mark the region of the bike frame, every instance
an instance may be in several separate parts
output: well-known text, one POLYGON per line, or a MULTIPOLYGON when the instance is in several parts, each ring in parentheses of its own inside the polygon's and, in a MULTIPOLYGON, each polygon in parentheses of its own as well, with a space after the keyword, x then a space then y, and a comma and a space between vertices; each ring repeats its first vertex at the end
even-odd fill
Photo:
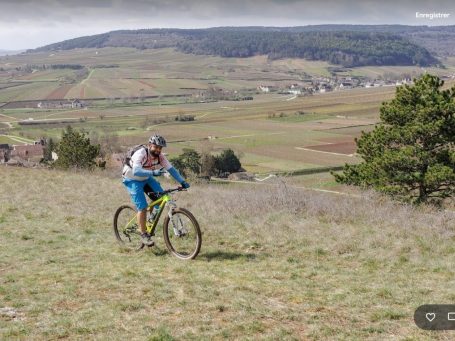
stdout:
MULTIPOLYGON (((156 200, 150 203, 149 204, 146 210, 151 211, 155 205, 159 205, 159 209, 154 218, 152 224, 146 219, 146 230, 151 236, 155 236, 155 231, 158 224, 159 219, 166 206, 170 207, 168 215, 172 218, 173 209, 177 207, 176 203, 172 199, 169 193, 174 191, 181 190, 180 188, 172 190, 166 191, 165 190, 165 194, 160 197, 156 200)), ((136 214, 127 224, 124 228, 125 231, 137 218, 136 214)))
POLYGON ((155 230, 162 213, 168 203, 171 203, 171 208, 170 212, 175 206, 174 207, 175 203, 172 200, 169 194, 165 194, 165 195, 150 203, 147 209, 147 211, 151 211, 155 205, 159 205, 159 209, 154 218, 151 224, 147 219, 146 223, 146 227, 147 231, 151 236, 155 236, 155 230))

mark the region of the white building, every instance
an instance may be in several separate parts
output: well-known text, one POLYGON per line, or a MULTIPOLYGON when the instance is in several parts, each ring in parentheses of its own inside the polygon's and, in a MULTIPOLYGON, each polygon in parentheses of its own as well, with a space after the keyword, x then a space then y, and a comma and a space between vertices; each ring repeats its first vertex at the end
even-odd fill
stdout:
POLYGON ((297 95, 303 94, 302 93, 301 89, 296 88, 288 90, 289 95, 290 94, 297 95))
POLYGON ((270 92, 270 88, 271 87, 267 86, 260 85, 259 87, 259 91, 260 90, 265 93, 266 93, 270 92))

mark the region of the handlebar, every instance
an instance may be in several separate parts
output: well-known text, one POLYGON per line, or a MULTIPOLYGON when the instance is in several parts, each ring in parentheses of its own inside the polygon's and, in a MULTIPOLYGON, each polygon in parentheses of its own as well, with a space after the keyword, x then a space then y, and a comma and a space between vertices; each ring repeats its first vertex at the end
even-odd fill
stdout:
POLYGON ((184 191, 188 190, 184 188, 180 186, 181 187, 179 187, 172 189, 166 190, 162 192, 157 193, 158 196, 163 196, 163 195, 178 191, 184 191))

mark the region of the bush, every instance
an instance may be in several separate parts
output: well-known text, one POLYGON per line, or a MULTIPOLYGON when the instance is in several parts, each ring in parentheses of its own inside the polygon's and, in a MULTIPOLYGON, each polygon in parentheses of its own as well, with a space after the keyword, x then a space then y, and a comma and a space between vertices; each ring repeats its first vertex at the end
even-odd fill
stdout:
POLYGON ((189 174, 201 175, 205 177, 209 177, 213 175, 221 175, 221 174, 237 172, 241 169, 241 164, 238 157, 237 157, 232 149, 224 150, 220 155, 216 156, 211 155, 209 151, 206 151, 201 154, 194 150, 193 149, 185 148, 182 154, 177 157, 170 159, 170 161, 177 170, 186 178, 189 174))
POLYGON ((182 176, 187 177, 191 173, 198 175, 200 172, 201 167, 200 160, 200 154, 193 149, 188 148, 184 148, 182 154, 175 158, 172 158, 170 161, 173 165, 182 175, 182 176))
POLYGON ((216 169, 218 174, 225 173, 229 173, 238 172, 241 168, 241 164, 239 158, 237 157, 232 149, 226 149, 219 155, 215 157, 215 167, 216 169))
POLYGON ((89 138, 86 138, 84 133, 81 133, 74 130, 69 126, 63 131, 61 140, 57 146, 56 151, 58 158, 54 163, 55 167, 63 169, 73 168, 88 169, 92 169, 96 164, 95 159, 100 155, 100 145, 92 145, 89 138))

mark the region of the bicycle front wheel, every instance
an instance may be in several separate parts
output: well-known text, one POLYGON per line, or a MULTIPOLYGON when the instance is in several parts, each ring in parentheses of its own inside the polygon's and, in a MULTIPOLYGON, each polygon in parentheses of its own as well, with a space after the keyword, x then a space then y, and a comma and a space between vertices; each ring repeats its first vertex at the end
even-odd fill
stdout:
POLYGON ((144 245, 141 241, 141 235, 137 221, 136 217, 137 211, 131 206, 127 205, 123 205, 118 208, 114 216, 113 227, 115 236, 118 242, 123 246, 129 249, 134 250, 138 250, 143 249, 144 245))
POLYGON ((164 220, 163 229, 164 238, 166 246, 171 253, 178 258, 186 260, 195 258, 198 254, 200 250, 202 242, 201 230, 197 221, 193 215, 187 210, 183 208, 177 208, 173 210, 172 218, 171 220, 168 214, 164 220))

